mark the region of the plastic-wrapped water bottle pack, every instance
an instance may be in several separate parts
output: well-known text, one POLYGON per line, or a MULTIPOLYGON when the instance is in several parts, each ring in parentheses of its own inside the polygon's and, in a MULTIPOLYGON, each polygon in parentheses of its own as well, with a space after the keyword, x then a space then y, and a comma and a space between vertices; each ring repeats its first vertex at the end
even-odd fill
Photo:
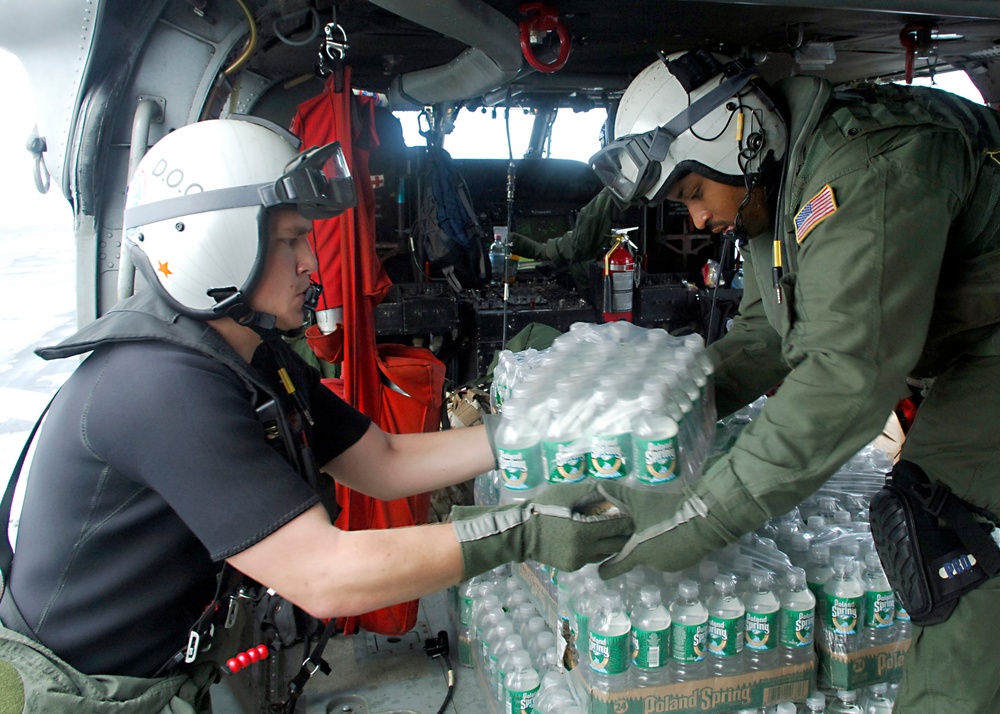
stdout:
POLYGON ((675 337, 660 329, 645 329, 626 322, 602 324, 576 323, 546 350, 502 351, 495 369, 490 398, 502 418, 496 433, 499 469, 483 478, 477 488, 477 502, 486 504, 526 500, 547 487, 590 479, 624 479, 635 488, 678 488, 698 477, 716 427, 711 364, 699 335, 675 337))

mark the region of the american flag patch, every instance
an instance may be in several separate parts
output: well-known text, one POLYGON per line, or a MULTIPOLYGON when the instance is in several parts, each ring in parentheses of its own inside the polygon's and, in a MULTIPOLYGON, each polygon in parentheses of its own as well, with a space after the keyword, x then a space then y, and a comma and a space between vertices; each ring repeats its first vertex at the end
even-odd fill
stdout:
POLYGON ((828 183, 824 188, 805 204, 796 215, 794 219, 796 239, 797 243, 801 244, 808 234, 820 223, 835 212, 838 207, 831 187, 828 183))

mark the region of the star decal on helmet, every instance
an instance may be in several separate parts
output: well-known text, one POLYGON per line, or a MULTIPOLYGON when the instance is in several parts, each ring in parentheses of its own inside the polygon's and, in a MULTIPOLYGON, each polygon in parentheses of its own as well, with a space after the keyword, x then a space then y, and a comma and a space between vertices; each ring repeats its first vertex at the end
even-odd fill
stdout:
POLYGON ((160 266, 156 269, 160 272, 166 277, 168 277, 174 273, 169 269, 168 262, 160 262, 158 261, 160 266))

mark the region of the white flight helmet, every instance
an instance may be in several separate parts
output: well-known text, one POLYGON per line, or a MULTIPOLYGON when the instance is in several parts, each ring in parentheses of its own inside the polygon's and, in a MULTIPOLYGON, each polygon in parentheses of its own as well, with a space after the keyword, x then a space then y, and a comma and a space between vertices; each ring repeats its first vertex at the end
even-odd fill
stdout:
POLYGON ((253 312, 247 299, 261 277, 268 240, 268 209, 293 208, 312 220, 336 215, 355 204, 354 185, 338 142, 297 153, 298 139, 281 127, 258 119, 246 117, 239 119, 209 120, 181 127, 162 138, 142 158, 129 184, 125 205, 125 233, 134 262, 150 284, 179 312, 195 319, 213 319, 230 315, 244 324, 272 328, 275 317, 253 312))
POLYGON ((620 205, 639 203, 650 205, 661 202, 673 183, 692 171, 726 184, 743 186, 757 175, 765 158, 782 159, 788 142, 785 123, 760 84, 756 68, 747 60, 734 60, 703 50, 672 54, 649 65, 630 84, 620 101, 615 122, 615 140, 589 159, 592 167, 620 205))

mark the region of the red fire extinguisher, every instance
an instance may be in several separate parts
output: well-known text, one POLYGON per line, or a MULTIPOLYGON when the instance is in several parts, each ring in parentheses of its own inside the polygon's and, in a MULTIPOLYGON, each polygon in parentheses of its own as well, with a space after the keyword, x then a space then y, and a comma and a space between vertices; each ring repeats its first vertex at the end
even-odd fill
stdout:
POLYGON ((635 284, 639 275, 636 262, 636 246, 628 237, 627 232, 636 228, 615 229, 615 236, 611 246, 604 257, 603 288, 603 302, 602 309, 604 322, 623 321, 633 321, 633 294, 635 284))

